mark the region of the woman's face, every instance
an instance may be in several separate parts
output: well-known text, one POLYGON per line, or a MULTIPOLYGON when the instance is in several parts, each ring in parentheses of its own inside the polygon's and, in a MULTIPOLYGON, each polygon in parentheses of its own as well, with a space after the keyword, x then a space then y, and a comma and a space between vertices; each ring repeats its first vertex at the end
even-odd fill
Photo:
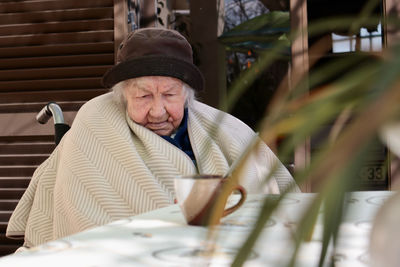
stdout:
POLYGON ((135 122, 143 126, 159 135, 170 135, 179 127, 184 115, 184 106, 186 98, 186 93, 181 80, 172 77, 154 76, 148 76, 133 79, 127 82, 127 85, 124 89, 127 102, 127 110, 130 118, 135 122))

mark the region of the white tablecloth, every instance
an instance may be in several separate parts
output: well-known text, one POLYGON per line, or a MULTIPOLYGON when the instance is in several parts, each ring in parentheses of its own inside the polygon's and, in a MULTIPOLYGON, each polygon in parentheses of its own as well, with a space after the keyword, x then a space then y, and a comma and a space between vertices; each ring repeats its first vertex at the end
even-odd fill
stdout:
MULTIPOLYGON (((256 220, 263 198, 276 196, 249 195, 244 205, 236 212, 224 218, 221 225, 217 227, 219 231, 215 243, 215 254, 211 257, 200 253, 207 243, 208 228, 186 225, 178 206, 176 205, 129 218, 42 245, 23 252, 0 258, 0 266, 10 266, 14 267, 23 266, 58 266, 86 266, 91 267, 114 266, 229 266, 238 250, 248 236, 252 225, 256 220)), ((331 254, 336 266, 366 267, 369 261, 368 252, 369 234, 374 216, 381 205, 393 193, 385 191, 375 191, 373 192, 354 192, 347 196, 347 200, 349 211, 341 225, 338 243, 338 249, 331 254)), ((287 196, 278 210, 267 223, 252 252, 246 262, 244 266, 282 266, 288 261, 293 247, 289 240, 302 213, 314 198, 316 194, 292 193, 287 196)), ((306 243, 301 247, 296 266, 317 266, 319 254, 321 247, 321 223, 319 222, 310 241, 306 243)))

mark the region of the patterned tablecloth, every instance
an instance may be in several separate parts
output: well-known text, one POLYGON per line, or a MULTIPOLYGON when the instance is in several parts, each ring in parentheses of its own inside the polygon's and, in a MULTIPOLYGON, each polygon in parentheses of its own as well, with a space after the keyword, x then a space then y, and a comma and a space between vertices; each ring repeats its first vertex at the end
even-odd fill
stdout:
MULTIPOLYGON (((207 239, 208 229, 204 227, 186 225, 179 208, 175 205, 115 222, 33 248, 27 251, 0 258, 0 266, 10 266, 14 267, 23 266, 55 266, 59 267, 66 266, 108 267, 133 266, 230 266, 235 254, 246 239, 254 222, 256 221, 258 212, 265 197, 271 198, 276 196, 249 195, 244 205, 236 212, 224 218, 218 229, 218 233, 214 244, 216 248, 212 257, 203 253, 203 249, 208 243, 207 239)), ((354 192, 348 195, 346 199, 349 211, 341 226, 337 249, 331 258, 335 262, 335 266, 368 266, 369 259, 368 252, 369 235, 374 215, 385 200, 391 196, 392 192, 380 191, 372 192, 354 192)), ((301 215, 316 195, 305 193, 292 193, 287 196, 280 207, 269 220, 244 266, 284 266, 288 261, 293 247, 289 241, 301 215)), ((303 245, 300 249, 296 266, 317 266, 319 254, 321 249, 321 224, 318 222, 310 242, 303 245)), ((230 201, 235 201, 235 195, 230 201)))

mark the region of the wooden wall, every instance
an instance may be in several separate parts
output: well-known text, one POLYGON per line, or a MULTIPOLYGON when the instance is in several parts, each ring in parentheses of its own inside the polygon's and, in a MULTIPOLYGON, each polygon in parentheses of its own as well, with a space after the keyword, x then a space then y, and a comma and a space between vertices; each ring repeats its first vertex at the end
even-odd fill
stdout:
POLYGON ((66 122, 70 124, 80 106, 88 100, 108 91, 101 86, 101 78, 105 71, 114 64, 114 54, 115 48, 126 33, 126 0, 92 0, 88 1, 74 0, 1 0, 0 5, 0 256, 11 253, 23 242, 5 239, 5 231, 9 217, 29 182, 31 176, 38 165, 43 162, 54 149, 54 130, 52 121, 42 126, 35 119, 36 114, 50 101, 57 101, 63 110, 66 122))

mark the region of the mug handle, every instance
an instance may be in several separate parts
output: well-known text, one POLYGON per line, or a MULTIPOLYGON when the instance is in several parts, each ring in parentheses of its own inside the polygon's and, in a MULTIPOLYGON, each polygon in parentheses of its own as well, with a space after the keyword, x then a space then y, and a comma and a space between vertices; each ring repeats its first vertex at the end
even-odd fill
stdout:
POLYGON ((235 190, 239 191, 239 192, 241 196, 239 201, 234 205, 224 210, 222 217, 224 217, 232 213, 238 209, 243 204, 245 200, 247 195, 246 191, 241 185, 237 185, 234 189, 235 192, 235 190))

